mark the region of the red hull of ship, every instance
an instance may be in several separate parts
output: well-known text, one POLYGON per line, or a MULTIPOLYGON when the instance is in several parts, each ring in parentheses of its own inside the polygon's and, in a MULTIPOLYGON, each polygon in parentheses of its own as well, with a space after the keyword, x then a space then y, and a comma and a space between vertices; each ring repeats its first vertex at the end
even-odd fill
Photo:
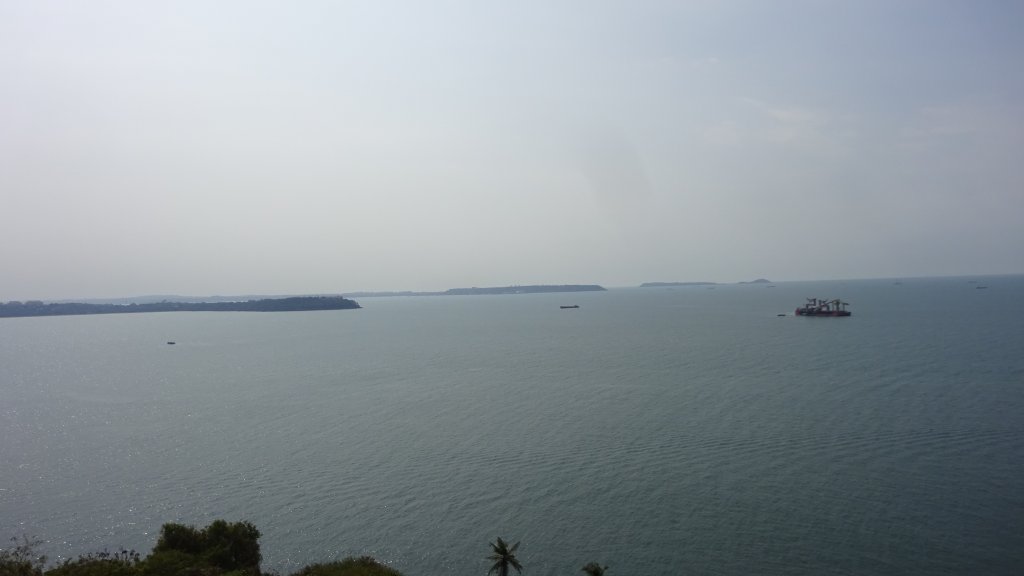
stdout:
POLYGON ((796 315, 805 316, 815 316, 838 317, 844 317, 851 316, 851 312, 842 310, 825 311, 811 310, 801 308, 797 308, 795 312, 796 315))

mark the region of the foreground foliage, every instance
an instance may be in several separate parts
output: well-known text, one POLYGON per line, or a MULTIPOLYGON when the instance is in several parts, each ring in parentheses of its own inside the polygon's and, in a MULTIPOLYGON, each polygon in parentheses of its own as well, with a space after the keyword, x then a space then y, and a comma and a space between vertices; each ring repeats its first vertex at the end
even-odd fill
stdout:
MULTIPOLYGON (((259 542, 260 533, 252 523, 217 520, 203 529, 172 523, 163 525, 156 545, 151 553, 143 559, 136 551, 101 552, 83 555, 46 569, 46 558, 34 552, 43 542, 30 539, 14 540, 11 547, 0 550, 0 576, 261 576, 260 566, 261 558, 259 542)), ((322 564, 315 564, 298 571, 294 576, 402 576, 399 572, 368 557, 362 557, 322 564)))
POLYGON ((20 541, 16 538, 11 539, 12 547, 0 550, 0 576, 37 576, 42 574, 46 561, 46 556, 37 555, 34 550, 43 542, 36 540, 31 540, 26 537, 20 541))
MULTIPOLYGON (((47 558, 35 552, 44 542, 28 538, 12 539, 11 545, 0 550, 0 576, 281 576, 275 573, 266 575, 260 571, 261 554, 259 543, 260 531, 249 522, 229 522, 217 520, 204 528, 171 523, 163 525, 157 542, 152 552, 144 558, 133 550, 106 551, 83 555, 47 568, 47 558)), ((291 576, 403 576, 400 572, 367 556, 308 565, 291 576)), ((491 554, 487 559, 493 563, 488 574, 496 572, 498 576, 509 576, 510 568, 520 573, 524 567, 515 556, 520 542, 510 545, 500 537, 491 544, 491 554)), ((591 561, 580 569, 589 576, 604 576, 607 567, 591 561)))

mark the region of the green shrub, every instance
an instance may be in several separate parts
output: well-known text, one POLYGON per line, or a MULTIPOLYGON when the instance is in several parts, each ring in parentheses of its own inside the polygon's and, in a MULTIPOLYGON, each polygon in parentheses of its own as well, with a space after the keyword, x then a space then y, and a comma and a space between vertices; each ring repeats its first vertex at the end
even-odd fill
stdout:
POLYGON ((229 523, 223 520, 216 520, 201 531, 194 527, 177 524, 165 524, 152 554, 145 562, 144 570, 145 576, 186 576, 217 575, 233 571, 258 575, 261 558, 259 543, 260 532, 249 522, 229 523))
POLYGON ((297 572, 292 576, 402 576, 400 572, 379 562, 373 558, 368 556, 356 558, 350 557, 340 561, 310 565, 297 572))
POLYGON ((154 551, 139 566, 139 576, 216 576, 220 574, 220 570, 205 564, 195 555, 176 550, 162 550, 158 552, 154 551))
POLYGON ((261 560, 261 555, 258 540, 261 534, 252 523, 244 522, 228 523, 222 520, 216 520, 203 531, 203 547, 201 555, 207 562, 226 571, 241 570, 252 570, 254 574, 259 574, 259 567, 261 560))
POLYGON ((154 553, 165 551, 177 551, 189 554, 197 555, 203 550, 203 537, 202 532, 198 531, 195 527, 172 523, 168 523, 163 525, 156 545, 153 550, 154 553))

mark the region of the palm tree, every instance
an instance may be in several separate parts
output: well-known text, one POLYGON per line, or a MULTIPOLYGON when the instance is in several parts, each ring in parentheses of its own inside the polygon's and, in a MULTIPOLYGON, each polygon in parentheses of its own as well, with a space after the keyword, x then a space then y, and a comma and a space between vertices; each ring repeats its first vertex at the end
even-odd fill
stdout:
POLYGON ((497 570, 497 576, 508 576, 510 566, 520 573, 522 569, 520 562, 515 558, 515 552, 519 546, 519 541, 510 547, 498 536, 496 543, 490 543, 493 554, 487 558, 494 561, 494 563, 488 572, 488 574, 497 570))
POLYGON ((587 574, 587 576, 604 576, 609 566, 601 566, 595 562, 590 562, 582 567, 581 570, 587 574))

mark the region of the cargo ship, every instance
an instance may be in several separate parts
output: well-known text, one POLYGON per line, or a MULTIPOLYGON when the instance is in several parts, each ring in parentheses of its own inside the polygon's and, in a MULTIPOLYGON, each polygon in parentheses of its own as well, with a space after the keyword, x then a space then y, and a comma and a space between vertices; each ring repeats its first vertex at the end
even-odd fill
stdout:
POLYGON ((851 312, 847 311, 846 308, 849 304, 838 299, 831 300, 812 298, 808 298, 805 305, 795 310, 795 315, 802 316, 815 316, 842 317, 851 316, 851 312))

